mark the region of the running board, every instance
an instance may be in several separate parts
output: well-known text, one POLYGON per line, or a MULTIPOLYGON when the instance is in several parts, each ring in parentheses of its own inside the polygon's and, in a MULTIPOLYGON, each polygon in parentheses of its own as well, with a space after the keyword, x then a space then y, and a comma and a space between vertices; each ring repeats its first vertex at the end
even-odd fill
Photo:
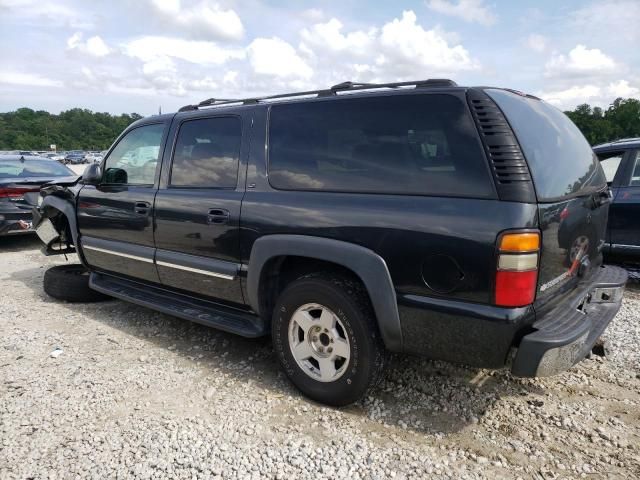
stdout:
POLYGON ((268 334, 267 328, 262 319, 258 316, 233 309, 211 302, 179 294, 171 291, 100 273, 94 272, 90 275, 90 287, 98 292, 161 312, 245 337, 254 338, 268 334))

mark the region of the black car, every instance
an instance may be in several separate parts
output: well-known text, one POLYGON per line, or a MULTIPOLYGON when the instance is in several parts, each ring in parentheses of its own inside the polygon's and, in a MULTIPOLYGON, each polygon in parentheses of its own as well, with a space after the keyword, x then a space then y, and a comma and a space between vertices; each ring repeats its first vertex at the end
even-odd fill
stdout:
POLYGON ((66 177, 79 178, 76 174, 66 167, 54 161, 45 158, 34 156, 10 155, 0 155, 0 235, 9 235, 32 232, 32 209, 37 203, 41 186, 46 183, 66 177))
POLYGON ((45 275, 45 291, 59 298, 81 300, 78 272, 88 272, 87 296, 98 292, 248 337, 271 334, 276 354, 286 374, 300 390, 315 400, 339 406, 359 399, 380 377, 388 351, 410 353, 487 368, 508 367, 517 377, 558 374, 583 359, 619 309, 627 275, 621 268, 601 266, 610 196, 604 174, 585 138, 563 113, 535 97, 506 89, 460 87, 448 79, 388 84, 340 84, 326 90, 233 101, 209 100, 182 108, 178 113, 145 118, 128 127, 112 146, 101 165, 89 165, 82 180, 44 187, 42 206, 35 210, 37 230, 51 254, 55 244, 77 251, 83 266, 60 266, 45 275), (567 265, 567 247, 560 243, 564 209, 570 211, 574 228, 590 228, 593 247, 578 251, 567 265), (77 288, 64 288, 72 280, 77 288))
POLYGON ((603 168, 613 194, 613 200, 610 208, 609 221, 604 252, 614 260, 618 260, 636 265, 640 264, 640 138, 620 140, 595 146, 594 149, 603 168))

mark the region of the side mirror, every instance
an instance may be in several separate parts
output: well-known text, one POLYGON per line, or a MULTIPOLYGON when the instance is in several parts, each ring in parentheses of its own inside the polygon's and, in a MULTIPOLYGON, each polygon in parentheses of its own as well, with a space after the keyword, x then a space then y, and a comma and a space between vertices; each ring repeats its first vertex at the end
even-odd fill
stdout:
POLYGON ((82 183, 89 185, 98 185, 102 178, 102 174, 101 169, 99 164, 91 164, 86 167, 82 176, 82 183))

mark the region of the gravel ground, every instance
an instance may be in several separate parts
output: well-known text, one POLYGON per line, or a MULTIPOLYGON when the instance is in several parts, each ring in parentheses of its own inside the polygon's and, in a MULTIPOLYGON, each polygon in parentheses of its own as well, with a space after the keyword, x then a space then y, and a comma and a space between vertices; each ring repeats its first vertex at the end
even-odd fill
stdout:
POLYGON ((42 257, 36 238, 0 238, 0 479, 11 478, 314 478, 540 478, 640 478, 640 288, 629 286, 623 307, 606 334, 612 349, 605 358, 592 357, 563 375, 545 379, 513 379, 507 372, 473 369, 410 357, 396 356, 381 387, 363 402, 343 409, 327 408, 309 401, 292 388, 278 368, 268 340, 246 340, 116 300, 95 304, 67 304, 47 298, 41 287, 45 266, 65 261, 62 257, 42 257))

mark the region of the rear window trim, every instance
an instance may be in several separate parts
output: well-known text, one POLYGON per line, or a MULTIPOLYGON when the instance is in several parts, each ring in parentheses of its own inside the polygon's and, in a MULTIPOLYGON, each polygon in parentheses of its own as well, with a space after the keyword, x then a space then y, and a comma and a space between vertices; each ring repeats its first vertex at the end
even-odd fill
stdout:
MULTIPOLYGON (((501 90, 509 93, 527 98, 528 100, 544 102, 541 98, 530 95, 514 90, 504 88, 490 87, 483 88, 495 104, 503 113, 505 119, 513 133, 515 139, 520 147, 526 163, 531 175, 531 180, 533 184, 537 203, 540 204, 550 204, 580 198, 586 198, 592 196, 596 193, 606 191, 610 186, 605 182, 604 186, 585 187, 580 191, 560 196, 540 198, 536 184, 536 180, 525 150, 519 137, 511 121, 509 116, 498 102, 489 93, 490 90, 501 90)), ((600 166, 600 162, 595 151, 591 149, 593 155, 596 159, 598 166, 600 166)))
POLYGON ((375 195, 438 198, 466 199, 494 201, 499 199, 496 187, 482 140, 477 130, 475 122, 466 99, 466 90, 416 91, 407 89, 406 91, 373 93, 345 95, 335 97, 326 97, 306 99, 297 99, 293 101, 269 104, 267 108, 265 123, 265 174, 269 187, 275 191, 290 192, 298 192, 324 194, 375 195), (341 100, 351 100, 365 98, 400 96, 406 95, 446 95, 454 97, 461 101, 464 109, 473 125, 475 134, 474 138, 478 145, 491 189, 491 194, 486 196, 450 194, 422 193, 408 192, 382 192, 374 190, 362 190, 358 191, 346 190, 325 189, 283 188, 274 186, 271 182, 270 173, 270 156, 271 152, 270 141, 271 114, 272 109, 284 105, 326 102, 341 100))

